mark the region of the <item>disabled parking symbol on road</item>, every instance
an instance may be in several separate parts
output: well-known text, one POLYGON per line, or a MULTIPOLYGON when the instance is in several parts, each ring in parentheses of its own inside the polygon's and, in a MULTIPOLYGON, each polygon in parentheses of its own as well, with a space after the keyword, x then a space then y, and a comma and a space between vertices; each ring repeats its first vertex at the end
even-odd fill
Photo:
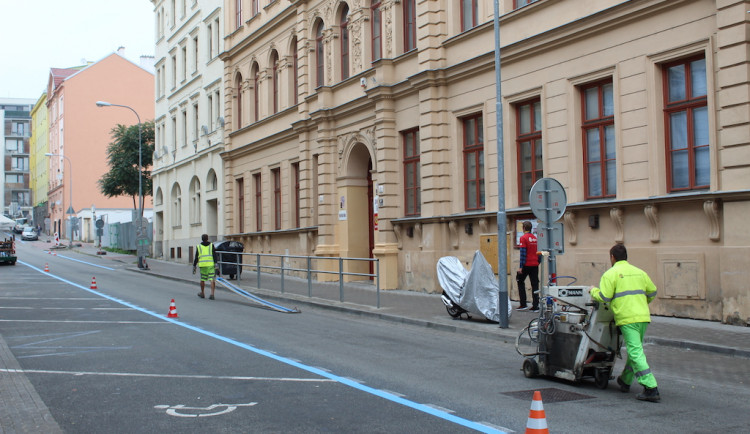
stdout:
POLYGON ((250 402, 252 403, 238 404, 214 404, 208 407, 191 407, 180 404, 172 406, 168 405, 157 405, 153 408, 160 409, 166 409, 166 414, 178 417, 205 417, 216 416, 229 413, 235 410, 239 407, 246 407, 255 406, 258 402, 250 402))

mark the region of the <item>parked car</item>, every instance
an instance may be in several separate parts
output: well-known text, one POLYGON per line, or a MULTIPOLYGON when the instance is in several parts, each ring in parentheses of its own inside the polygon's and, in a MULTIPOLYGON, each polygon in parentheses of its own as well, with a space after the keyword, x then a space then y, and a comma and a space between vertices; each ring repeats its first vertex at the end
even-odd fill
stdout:
POLYGON ((21 234, 25 226, 27 226, 27 219, 25 218, 16 218, 16 223, 12 231, 18 234, 21 234))
POLYGON ((21 236, 22 240, 38 240, 38 237, 37 232, 35 228, 30 226, 27 226, 23 228, 21 236))

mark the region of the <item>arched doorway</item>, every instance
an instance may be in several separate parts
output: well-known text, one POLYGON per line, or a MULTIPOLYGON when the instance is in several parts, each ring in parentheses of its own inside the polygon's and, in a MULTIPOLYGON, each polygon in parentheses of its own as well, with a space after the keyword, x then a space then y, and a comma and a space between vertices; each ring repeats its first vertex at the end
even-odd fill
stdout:
MULTIPOLYGON (((349 150, 342 175, 339 180, 339 231, 342 256, 350 258, 373 258, 374 240, 373 198, 374 194, 372 175, 373 163, 368 147, 361 143, 355 143, 349 150)), ((372 274, 372 262, 354 261, 348 261, 348 272, 367 274, 372 274)))

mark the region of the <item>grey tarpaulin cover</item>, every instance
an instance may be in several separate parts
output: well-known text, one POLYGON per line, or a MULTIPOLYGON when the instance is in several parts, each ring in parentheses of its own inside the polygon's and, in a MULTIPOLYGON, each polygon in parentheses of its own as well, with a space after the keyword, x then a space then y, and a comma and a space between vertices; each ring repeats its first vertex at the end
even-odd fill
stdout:
MULTIPOLYGON (((472 263, 471 269, 467 271, 459 259, 451 256, 439 258, 437 265, 437 272, 440 285, 453 301, 467 311, 472 313, 484 315, 488 320, 499 322, 500 318, 499 311, 499 285, 490 265, 480 251, 476 251, 472 263)), ((508 300, 508 318, 512 311, 510 300, 508 300)))

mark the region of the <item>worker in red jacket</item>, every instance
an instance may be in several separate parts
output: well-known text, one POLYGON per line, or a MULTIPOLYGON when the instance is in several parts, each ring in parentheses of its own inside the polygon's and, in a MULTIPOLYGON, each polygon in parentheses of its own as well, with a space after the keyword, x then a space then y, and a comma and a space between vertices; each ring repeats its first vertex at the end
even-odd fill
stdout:
POLYGON ((520 305, 516 310, 529 310, 527 303, 525 281, 527 276, 529 277, 532 289, 532 304, 530 312, 539 312, 539 296, 538 292, 539 286, 539 280, 538 273, 539 261, 537 249, 537 237, 531 232, 532 228, 532 223, 526 220, 523 224, 524 233, 520 239, 519 243, 520 249, 520 265, 517 271, 516 279, 519 291, 520 305))

